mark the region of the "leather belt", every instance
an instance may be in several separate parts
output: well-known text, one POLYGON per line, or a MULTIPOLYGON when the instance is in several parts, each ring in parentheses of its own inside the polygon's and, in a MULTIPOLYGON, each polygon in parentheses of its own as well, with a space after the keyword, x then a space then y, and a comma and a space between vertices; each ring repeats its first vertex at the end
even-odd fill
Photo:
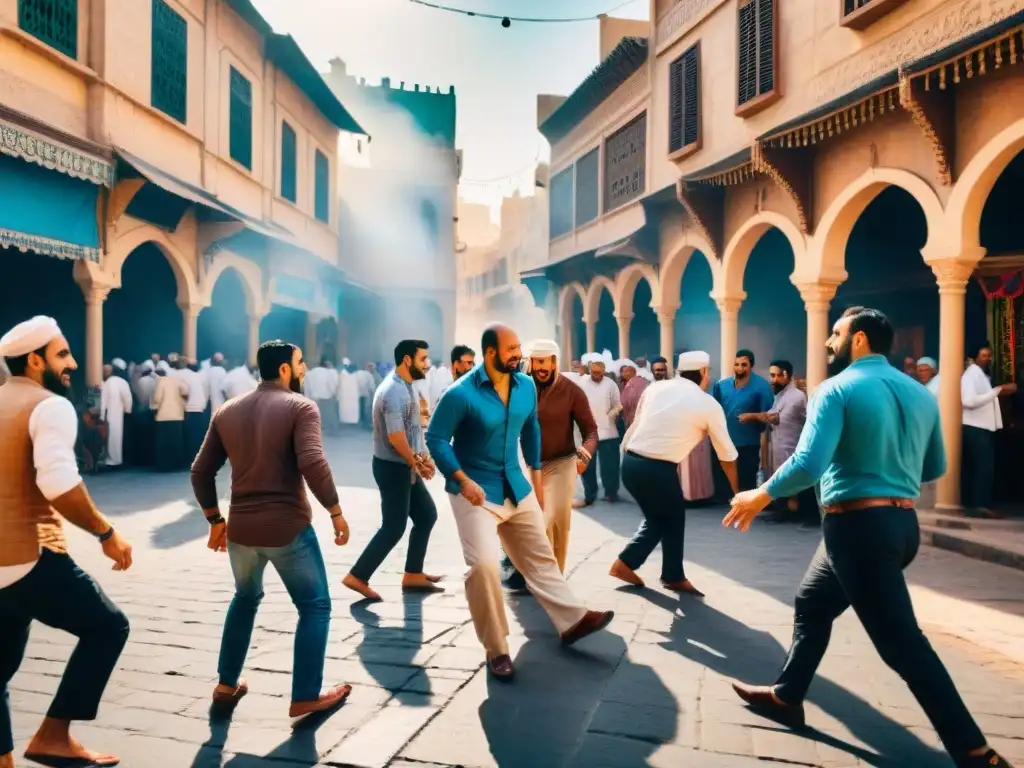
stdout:
POLYGON ((833 514, 857 511, 872 508, 890 506, 905 509, 915 509, 915 503, 913 499, 894 497, 870 497, 865 498, 845 500, 822 508, 825 514, 833 514))

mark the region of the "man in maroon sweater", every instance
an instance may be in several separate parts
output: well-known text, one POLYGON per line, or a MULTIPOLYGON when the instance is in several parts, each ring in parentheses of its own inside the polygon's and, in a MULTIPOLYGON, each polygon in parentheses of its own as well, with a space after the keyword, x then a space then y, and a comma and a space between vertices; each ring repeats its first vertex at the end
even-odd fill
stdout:
MULTIPOLYGON (((584 472, 598 446, 598 429, 586 396, 580 387, 568 377, 558 374, 559 347, 553 340, 536 340, 527 346, 530 362, 529 370, 538 391, 538 417, 541 429, 541 454, 543 474, 543 509, 547 527, 547 534, 560 569, 565 571, 572 508, 577 476, 584 472), (578 428, 583 439, 582 446, 577 449, 574 428, 578 428)), ((516 592, 526 589, 525 581, 506 556, 503 565, 506 587, 516 592)))

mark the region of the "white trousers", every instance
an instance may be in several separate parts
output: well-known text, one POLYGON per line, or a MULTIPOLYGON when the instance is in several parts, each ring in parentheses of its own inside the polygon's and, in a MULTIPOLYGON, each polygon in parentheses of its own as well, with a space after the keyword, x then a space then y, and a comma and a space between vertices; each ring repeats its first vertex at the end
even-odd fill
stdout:
POLYGON ((476 508, 460 495, 449 495, 468 571, 465 578, 467 599, 477 635, 489 658, 507 654, 508 625, 500 577, 499 563, 502 547, 524 578, 531 592, 548 614, 559 634, 563 634, 575 626, 585 615, 586 609, 570 588, 560 570, 547 536, 545 518, 535 496, 533 492, 517 506, 508 500, 502 505, 487 503, 476 508))

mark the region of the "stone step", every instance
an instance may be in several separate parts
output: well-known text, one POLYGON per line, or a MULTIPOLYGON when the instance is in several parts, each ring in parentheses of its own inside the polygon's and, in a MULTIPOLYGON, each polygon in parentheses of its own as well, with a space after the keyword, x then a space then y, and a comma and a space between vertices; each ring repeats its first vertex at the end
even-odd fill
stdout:
MULTIPOLYGON (((976 559, 1024 571, 1024 529, 989 528, 985 530, 969 529, 930 524, 922 520, 920 526, 922 543, 954 552, 976 559)), ((971 521, 971 523, 992 521, 971 521)))
POLYGON ((1018 531, 1024 536, 1024 522, 1019 518, 995 519, 969 518, 965 516, 945 514, 928 511, 917 510, 920 524, 949 529, 971 530, 981 532, 999 530, 1018 531))

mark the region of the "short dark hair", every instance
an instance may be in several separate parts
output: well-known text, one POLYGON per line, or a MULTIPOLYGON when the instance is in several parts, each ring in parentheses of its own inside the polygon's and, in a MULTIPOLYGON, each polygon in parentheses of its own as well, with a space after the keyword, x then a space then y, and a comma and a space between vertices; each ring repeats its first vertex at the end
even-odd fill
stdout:
POLYGON ((779 359, 781 360, 775 360, 770 363, 769 367, 777 367, 785 373, 791 378, 793 374, 793 364, 787 360, 779 359))
POLYGON ((467 355, 475 357, 475 351, 466 345, 457 345, 451 350, 450 361, 453 364, 460 361, 462 357, 467 355))
POLYGON ((483 332, 481 338, 481 348, 484 355, 490 349, 494 349, 497 353, 499 344, 498 339, 498 326, 488 326, 483 332))
POLYGON ((970 352, 969 357, 972 359, 976 359, 982 350, 987 349, 992 350, 992 345, 988 340, 974 344, 969 351, 970 352))
POLYGON ((891 354, 895 333, 893 326, 885 314, 876 309, 857 306, 849 308, 842 313, 842 318, 852 317, 849 328, 850 335, 859 332, 865 332, 872 353, 879 354, 887 357, 891 354))
POLYGON ((648 361, 650 366, 652 367, 657 364, 665 364, 667 367, 667 360, 663 357, 657 356, 652 358, 648 361))
POLYGON ((47 345, 38 349, 20 356, 10 357, 5 357, 4 362, 10 375, 15 376, 24 376, 27 370, 29 357, 32 354, 36 354, 45 359, 47 345))
POLYGON ((426 350, 430 348, 426 341, 418 339, 404 339, 398 343, 394 349, 394 362, 396 366, 401 365, 405 357, 409 356, 413 361, 417 354, 418 350, 422 349, 426 350))
POLYGON ((744 357, 748 359, 752 368, 755 364, 755 358, 754 354, 751 350, 747 349, 741 349, 736 352, 735 358, 739 358, 744 357))
POLYGON ((280 380, 280 367, 285 364, 291 364, 294 352, 299 348, 294 344, 279 339, 264 342, 260 345, 257 352, 257 366, 261 380, 268 382, 280 380))

